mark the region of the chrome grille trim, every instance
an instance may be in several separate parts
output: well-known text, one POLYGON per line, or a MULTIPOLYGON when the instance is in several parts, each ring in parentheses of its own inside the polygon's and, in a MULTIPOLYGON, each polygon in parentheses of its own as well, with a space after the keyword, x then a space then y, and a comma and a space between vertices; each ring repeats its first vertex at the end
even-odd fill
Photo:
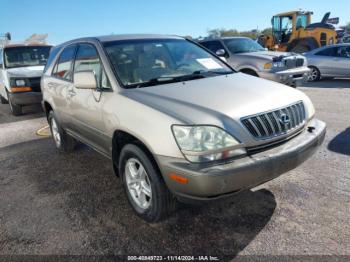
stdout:
POLYGON ((270 111, 262 113, 241 118, 241 122, 253 137, 258 140, 264 140, 277 137, 283 135, 287 134, 300 129, 305 125, 306 117, 305 108, 303 103, 304 102, 300 101, 285 107, 270 111), (284 125, 281 121, 281 115, 286 115, 289 119, 290 123, 284 125))

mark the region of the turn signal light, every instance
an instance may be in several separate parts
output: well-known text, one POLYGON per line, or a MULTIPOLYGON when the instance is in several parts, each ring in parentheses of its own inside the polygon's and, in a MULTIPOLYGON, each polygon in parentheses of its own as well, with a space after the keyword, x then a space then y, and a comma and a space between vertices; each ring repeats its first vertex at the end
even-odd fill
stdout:
POLYGON ((32 88, 30 87, 11 87, 11 92, 15 93, 18 92, 25 92, 32 91, 32 88))
POLYGON ((188 183, 188 179, 179 175, 175 174, 176 173, 172 173, 168 175, 170 176, 170 178, 175 181, 181 184, 186 184, 188 183))

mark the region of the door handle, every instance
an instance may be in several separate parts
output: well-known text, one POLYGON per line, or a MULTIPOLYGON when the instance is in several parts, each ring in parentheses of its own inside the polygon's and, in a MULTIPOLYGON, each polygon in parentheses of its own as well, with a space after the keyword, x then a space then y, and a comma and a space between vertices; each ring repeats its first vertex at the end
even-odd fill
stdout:
POLYGON ((71 97, 72 97, 76 95, 76 92, 72 89, 68 89, 68 96, 71 97))
POLYGON ((50 82, 47 84, 48 88, 55 88, 56 86, 56 84, 50 82))

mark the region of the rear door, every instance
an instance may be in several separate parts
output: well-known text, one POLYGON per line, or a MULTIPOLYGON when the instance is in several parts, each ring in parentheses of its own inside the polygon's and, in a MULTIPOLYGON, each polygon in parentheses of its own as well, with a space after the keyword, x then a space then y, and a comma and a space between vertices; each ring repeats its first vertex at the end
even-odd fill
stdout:
POLYGON ((69 88, 68 95, 68 100, 70 116, 72 120, 72 124, 71 129, 80 139, 89 144, 102 153, 107 153, 109 149, 110 138, 107 136, 102 107, 105 102, 113 93, 105 72, 97 50, 93 44, 87 43, 83 43, 78 46, 74 67, 74 73, 85 71, 93 71, 96 77, 98 88, 97 90, 85 89, 76 88, 74 85, 69 88))
POLYGON ((341 76, 345 77, 349 77, 350 75, 350 46, 339 46, 336 51, 336 65, 337 63, 336 70, 340 73, 337 73, 341 76))
POLYGON ((320 71, 322 76, 339 76, 339 72, 337 69, 338 65, 336 56, 336 52, 337 48, 335 47, 328 47, 314 54, 312 61, 310 65, 315 65, 320 71))
POLYGON ((59 56, 51 74, 51 77, 47 78, 45 86, 46 87, 46 91, 50 93, 50 97, 52 97, 55 110, 55 114, 58 119, 59 123, 65 128, 69 128, 70 119, 69 106, 68 108, 67 97, 69 88, 73 86, 72 78, 73 76, 73 64, 75 53, 76 53, 77 45, 70 45, 63 49, 59 56))

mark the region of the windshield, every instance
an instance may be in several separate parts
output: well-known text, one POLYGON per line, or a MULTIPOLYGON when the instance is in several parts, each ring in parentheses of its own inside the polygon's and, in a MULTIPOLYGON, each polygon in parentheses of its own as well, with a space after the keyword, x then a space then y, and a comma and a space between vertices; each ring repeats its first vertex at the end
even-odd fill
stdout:
POLYGON ((303 14, 299 15, 297 17, 296 25, 296 29, 305 28, 307 27, 307 21, 308 23, 307 16, 303 14))
POLYGON ((226 45, 230 52, 235 54, 240 53, 254 52, 263 51, 265 50, 260 44, 256 42, 249 38, 233 38, 231 39, 224 39, 224 41, 226 45))
POLYGON ((7 68, 34 66, 45 65, 47 61, 51 47, 49 46, 27 46, 23 47, 14 47, 6 48, 4 52, 4 56, 5 66, 7 68))
POLYGON ((211 77, 222 74, 228 74, 234 72, 221 61, 200 47, 193 43, 184 39, 143 39, 141 40, 131 40, 107 42, 105 45, 106 52, 117 75, 124 87, 128 88, 135 87, 142 87, 167 83, 189 80, 206 77, 211 77))

